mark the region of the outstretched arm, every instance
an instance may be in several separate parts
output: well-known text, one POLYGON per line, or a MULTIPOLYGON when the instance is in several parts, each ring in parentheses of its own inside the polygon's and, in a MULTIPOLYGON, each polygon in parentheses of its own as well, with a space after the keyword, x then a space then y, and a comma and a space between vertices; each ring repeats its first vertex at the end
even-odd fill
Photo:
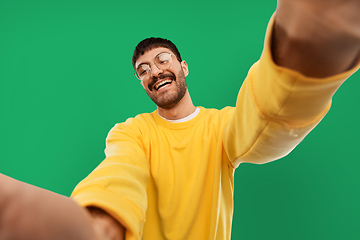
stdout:
POLYGON ((118 240, 124 239, 124 230, 119 223, 106 213, 98 209, 90 209, 90 212, 80 206, 71 199, 66 197, 16 180, 1 174, 0 175, 0 239, 3 240, 17 239, 22 240, 34 239, 41 240, 61 240, 65 239, 70 240, 107 240, 105 239, 118 240))
POLYGON ((227 125, 224 132, 224 145, 233 166, 237 167, 241 162, 264 163, 278 159, 288 154, 321 120, 330 108, 332 97, 337 90, 346 79, 356 71, 359 63, 360 43, 360 2, 356 0, 278 0, 278 6, 274 17, 270 22, 266 36, 264 50, 259 61, 253 65, 239 93, 235 113, 227 125))
POLYGON ((343 72, 353 67, 359 61, 360 47, 360 1, 356 0, 278 0, 272 43, 272 52, 275 63, 279 65, 299 72, 309 77, 323 78, 343 72))

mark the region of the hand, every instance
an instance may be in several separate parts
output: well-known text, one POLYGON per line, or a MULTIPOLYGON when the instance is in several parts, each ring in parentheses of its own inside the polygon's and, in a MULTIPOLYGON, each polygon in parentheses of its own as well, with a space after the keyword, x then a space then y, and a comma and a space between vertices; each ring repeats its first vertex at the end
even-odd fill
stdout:
POLYGON ((325 77, 340 73, 349 69, 355 65, 359 60, 360 50, 360 0, 278 0, 278 6, 275 21, 272 45, 272 49, 274 61, 279 65, 292 69, 310 77, 325 77))
POLYGON ((281 23, 284 17, 289 23, 283 26, 287 26, 287 31, 295 35, 297 35, 295 30, 299 30, 300 25, 302 27, 302 31, 309 31, 319 27, 345 35, 358 39, 360 39, 360 0, 278 0, 277 13, 278 11, 277 18, 281 23), (300 19, 306 23, 305 25, 299 22, 300 19))

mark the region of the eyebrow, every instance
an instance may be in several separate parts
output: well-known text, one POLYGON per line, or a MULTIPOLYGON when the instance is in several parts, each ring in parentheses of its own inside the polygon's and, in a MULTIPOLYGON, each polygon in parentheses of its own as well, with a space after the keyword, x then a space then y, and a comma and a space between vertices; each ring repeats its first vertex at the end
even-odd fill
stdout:
MULTIPOLYGON (((149 64, 150 62, 154 62, 152 61, 145 61, 140 63, 136 66, 135 64, 135 69, 137 69, 140 65, 145 64, 149 64)), ((157 54, 156 55, 154 58, 154 59, 159 55, 162 53, 167 53, 173 55, 175 55, 173 53, 165 51, 164 51, 162 52, 161 52, 157 54)))
POLYGON ((144 62, 140 62, 137 66, 135 63, 135 69, 138 69, 139 66, 143 64, 148 64, 151 62, 146 61, 144 62))

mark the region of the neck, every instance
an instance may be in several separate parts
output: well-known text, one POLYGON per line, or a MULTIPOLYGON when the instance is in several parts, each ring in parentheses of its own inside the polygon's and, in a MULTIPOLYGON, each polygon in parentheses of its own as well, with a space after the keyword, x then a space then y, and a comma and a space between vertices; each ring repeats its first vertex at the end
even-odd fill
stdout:
POLYGON ((193 104, 189 93, 188 90, 187 91, 183 98, 173 107, 169 109, 165 109, 158 106, 157 109, 159 115, 167 119, 172 120, 176 120, 184 118, 193 113, 196 109, 196 108, 193 104))

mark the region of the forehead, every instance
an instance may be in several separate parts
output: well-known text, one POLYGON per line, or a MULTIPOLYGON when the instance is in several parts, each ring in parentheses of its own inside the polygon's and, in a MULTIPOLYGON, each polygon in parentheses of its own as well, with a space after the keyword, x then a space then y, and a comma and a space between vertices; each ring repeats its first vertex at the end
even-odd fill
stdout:
POLYGON ((170 49, 162 47, 158 47, 150 50, 146 52, 138 58, 136 62, 135 63, 135 68, 136 68, 142 63, 148 63, 154 60, 154 59, 159 53, 166 52, 173 54, 174 54, 170 49))

